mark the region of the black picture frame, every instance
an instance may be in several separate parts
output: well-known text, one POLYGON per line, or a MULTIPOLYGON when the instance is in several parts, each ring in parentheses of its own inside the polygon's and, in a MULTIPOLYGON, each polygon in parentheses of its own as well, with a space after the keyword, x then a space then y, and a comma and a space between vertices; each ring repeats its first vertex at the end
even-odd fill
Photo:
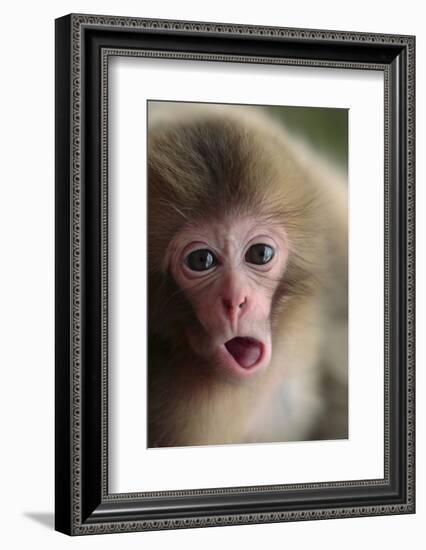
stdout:
POLYGON ((149 530, 411 513, 415 512, 414 397, 414 273, 415 37, 394 35, 131 18, 125 17, 72 14, 56 20, 56 380, 55 476, 56 530, 71 535, 77 535, 149 530), (136 49, 148 57, 207 59, 233 62, 290 64, 294 65, 382 71, 384 75, 384 128, 385 290, 384 478, 370 480, 218 489, 119 494, 108 494, 107 445, 107 406, 108 402, 107 355, 107 176, 105 143, 108 109, 106 89, 109 55, 131 55, 136 49))

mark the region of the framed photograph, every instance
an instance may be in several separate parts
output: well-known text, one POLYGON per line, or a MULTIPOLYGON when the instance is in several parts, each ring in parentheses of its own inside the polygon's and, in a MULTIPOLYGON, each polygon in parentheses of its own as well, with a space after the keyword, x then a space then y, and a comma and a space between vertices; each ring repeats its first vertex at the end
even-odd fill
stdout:
POLYGON ((415 37, 405 36, 72 14, 56 20, 56 474, 56 530, 73 535, 415 513, 414 403, 414 299, 415 37))

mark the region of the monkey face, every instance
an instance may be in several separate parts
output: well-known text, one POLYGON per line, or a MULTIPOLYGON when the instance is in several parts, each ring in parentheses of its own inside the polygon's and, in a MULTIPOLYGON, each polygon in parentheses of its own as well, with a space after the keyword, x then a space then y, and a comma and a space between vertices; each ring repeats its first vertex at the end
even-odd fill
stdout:
POLYGON ((246 217, 224 221, 214 221, 188 226, 175 237, 169 247, 166 257, 167 264, 175 281, 190 303, 197 319, 196 326, 187 327, 186 332, 192 350, 222 371, 234 377, 245 378, 267 366, 271 357, 271 305, 274 293, 284 273, 288 255, 287 235, 283 228, 256 218, 246 217))

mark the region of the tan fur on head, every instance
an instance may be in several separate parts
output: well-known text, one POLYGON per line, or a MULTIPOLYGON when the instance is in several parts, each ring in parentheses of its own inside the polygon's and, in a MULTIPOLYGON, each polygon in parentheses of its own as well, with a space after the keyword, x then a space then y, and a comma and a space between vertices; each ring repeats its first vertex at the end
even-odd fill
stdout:
MULTIPOLYGON (((187 224, 202 220, 249 215, 258 216, 285 227, 289 235, 290 263, 284 289, 286 294, 304 294, 318 275, 319 266, 315 260, 322 245, 320 228, 323 223, 317 190, 303 164, 289 146, 289 137, 270 120, 253 109, 226 106, 204 107, 200 105, 165 108, 166 114, 161 114, 161 103, 158 112, 150 123, 148 144, 149 218, 149 269, 153 286, 163 285, 164 269, 162 263, 167 247, 175 234, 187 224)), ((278 291, 275 303, 279 303, 280 295, 278 291)))

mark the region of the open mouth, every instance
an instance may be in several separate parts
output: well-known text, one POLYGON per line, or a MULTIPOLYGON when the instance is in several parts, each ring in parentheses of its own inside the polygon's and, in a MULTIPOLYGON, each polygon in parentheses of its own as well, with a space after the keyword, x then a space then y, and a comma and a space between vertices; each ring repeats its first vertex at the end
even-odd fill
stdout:
POLYGON ((262 343, 255 339, 247 337, 236 337, 224 343, 227 350, 237 363, 243 368, 248 369, 255 366, 261 359, 263 347, 262 343))

